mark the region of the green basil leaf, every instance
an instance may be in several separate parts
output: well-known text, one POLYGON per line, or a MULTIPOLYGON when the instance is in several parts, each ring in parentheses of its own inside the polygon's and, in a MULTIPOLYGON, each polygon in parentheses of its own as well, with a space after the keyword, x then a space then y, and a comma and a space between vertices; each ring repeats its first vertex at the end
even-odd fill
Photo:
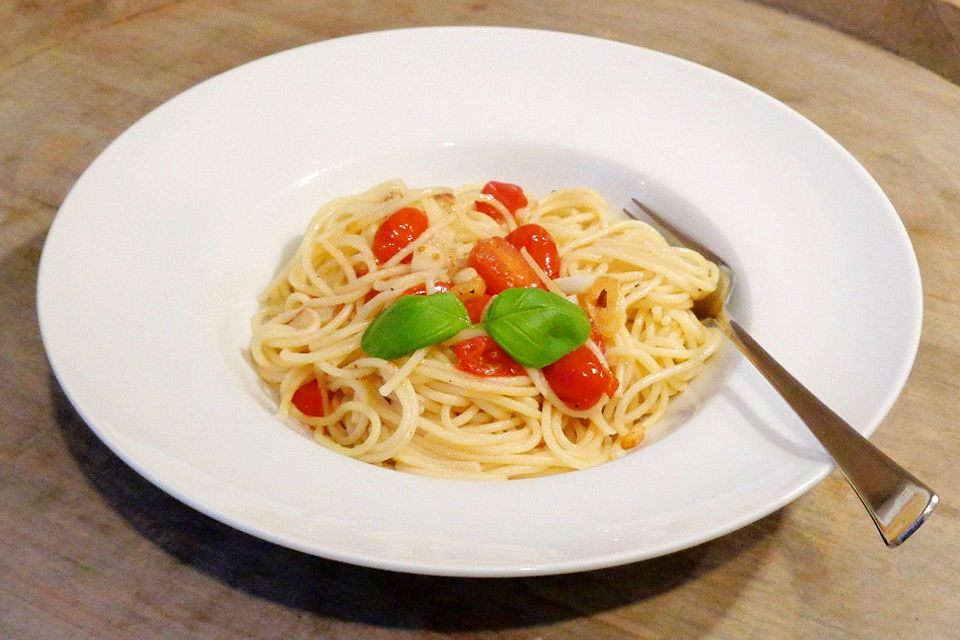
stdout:
POLYGON ((366 329, 361 340, 361 347, 369 356, 392 360, 408 355, 418 349, 444 341, 471 325, 468 312, 461 301, 453 293, 443 292, 427 295, 403 295, 378 314, 366 329))
POLYGON ((512 288, 504 291, 495 296, 490 304, 483 322, 486 331, 515 361, 526 367, 540 368, 549 365, 586 342, 591 330, 588 316, 579 306, 556 294, 537 288, 512 288))

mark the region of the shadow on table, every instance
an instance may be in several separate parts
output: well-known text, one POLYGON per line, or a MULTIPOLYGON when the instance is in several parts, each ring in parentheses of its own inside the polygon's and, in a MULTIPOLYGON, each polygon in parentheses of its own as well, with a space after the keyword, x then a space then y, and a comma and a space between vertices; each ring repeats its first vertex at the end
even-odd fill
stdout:
MULTIPOLYGON (((145 480, 103 444, 75 411, 54 377, 50 376, 51 395, 66 445, 87 478, 109 503, 147 539, 174 557, 248 594, 324 617, 389 628, 458 631, 532 626, 601 613, 657 596, 709 574, 717 566, 740 561, 743 580, 719 585, 700 580, 713 614, 697 611, 701 624, 705 615, 719 617, 738 598, 738 585, 745 584, 765 554, 762 546, 780 523, 780 511, 718 540, 658 558, 614 568, 565 575, 517 578, 451 578, 413 575, 359 567, 315 557, 258 539, 219 522, 183 504, 145 480)), ((660 616, 685 617, 684 611, 656 612, 660 616)))

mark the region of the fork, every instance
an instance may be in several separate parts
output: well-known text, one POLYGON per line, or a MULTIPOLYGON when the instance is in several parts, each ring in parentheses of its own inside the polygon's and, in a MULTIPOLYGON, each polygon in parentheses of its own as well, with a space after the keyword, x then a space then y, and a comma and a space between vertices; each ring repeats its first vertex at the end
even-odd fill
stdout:
MULTIPOLYGON (((890 547, 899 545, 915 532, 940 501, 938 495, 881 451, 840 417, 795 378, 752 338, 749 333, 727 313, 725 307, 733 288, 734 274, 729 265, 716 254, 689 236, 634 197, 633 202, 644 214, 678 243, 699 253, 719 267, 720 275, 717 290, 694 303, 693 310, 700 320, 718 327, 785 400, 812 432, 832 458, 860 499, 874 522, 885 543, 890 547)), ((635 211, 624 209, 625 214, 636 219, 642 219, 635 211)))

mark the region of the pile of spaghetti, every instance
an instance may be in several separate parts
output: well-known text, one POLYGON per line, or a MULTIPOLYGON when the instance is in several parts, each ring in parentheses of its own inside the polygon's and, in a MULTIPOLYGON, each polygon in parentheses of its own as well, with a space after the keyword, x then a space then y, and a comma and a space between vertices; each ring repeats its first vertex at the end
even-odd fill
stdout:
POLYGON ((512 183, 490 182, 451 188, 414 189, 396 180, 326 204, 314 215, 296 252, 259 298, 260 308, 253 319, 250 354, 258 374, 279 395, 278 414, 307 426, 321 444, 350 457, 410 472, 457 478, 522 478, 588 467, 616 458, 640 443, 646 430, 662 416, 672 397, 684 389, 720 345, 721 333, 702 324, 691 311, 692 303, 717 287, 718 267, 695 252, 671 246, 649 225, 612 216, 598 193, 584 188, 559 189, 537 202, 512 183), (569 334, 558 333, 561 353, 549 353, 551 341, 538 325, 556 318, 569 334))

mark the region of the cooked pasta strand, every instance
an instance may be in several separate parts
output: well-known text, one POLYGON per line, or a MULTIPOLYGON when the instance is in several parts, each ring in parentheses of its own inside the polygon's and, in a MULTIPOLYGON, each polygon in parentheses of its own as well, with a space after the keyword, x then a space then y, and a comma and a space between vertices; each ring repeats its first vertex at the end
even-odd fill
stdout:
POLYGON ((530 477, 589 467, 616 458, 642 441, 643 435, 665 412, 673 396, 685 389, 723 342, 718 331, 701 323, 692 312, 693 302, 717 287, 718 267, 693 251, 670 246, 652 227, 636 221, 614 219, 599 193, 583 188, 558 189, 539 202, 533 200, 500 223, 476 208, 476 201, 489 201, 477 183, 456 188, 412 189, 400 181, 388 181, 358 195, 340 198, 321 207, 311 220, 296 252, 259 297, 260 309, 253 318, 250 356, 259 375, 278 395, 278 416, 290 416, 311 429, 317 442, 347 456, 408 472, 452 478, 499 479, 530 477), (586 343, 604 361, 619 383, 617 391, 590 409, 575 410, 560 401, 539 369, 510 377, 479 377, 458 369, 454 348, 458 342, 484 333, 477 327, 390 363, 367 355, 360 348, 361 336, 372 319, 406 291, 421 285, 431 291, 441 283, 455 283, 462 292, 478 279, 466 260, 479 239, 505 234, 527 222, 540 224, 556 242, 561 260, 560 277, 579 276, 597 284, 569 294, 548 277, 525 248, 522 257, 549 289, 600 315, 605 307, 602 341, 586 343), (383 220, 404 206, 421 210, 428 219, 429 229, 381 265, 372 251, 375 233, 383 220), (298 388, 316 379, 330 396, 323 416, 303 415, 292 400, 298 388))

